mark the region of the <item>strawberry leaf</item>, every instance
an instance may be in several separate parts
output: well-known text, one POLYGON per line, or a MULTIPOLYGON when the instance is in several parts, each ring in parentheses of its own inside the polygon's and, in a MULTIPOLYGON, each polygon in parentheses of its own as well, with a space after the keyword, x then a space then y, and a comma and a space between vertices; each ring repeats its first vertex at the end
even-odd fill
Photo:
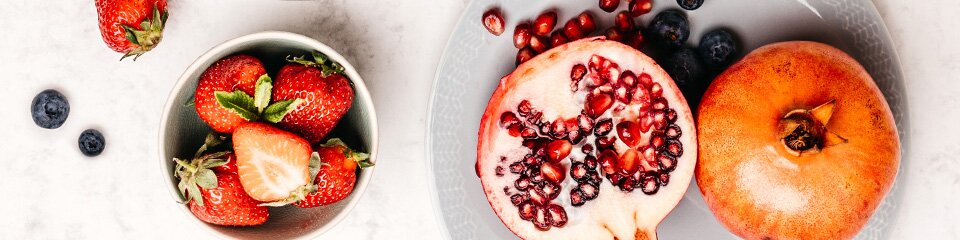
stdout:
POLYGON ((205 189, 211 189, 217 187, 217 177, 213 171, 209 169, 203 168, 198 171, 195 180, 199 186, 205 189))
POLYGON ((236 113, 241 117, 252 122, 258 118, 255 104, 252 97, 240 90, 237 90, 233 92, 229 92, 219 91, 215 92, 215 97, 219 105, 236 113))
POLYGON ((212 159, 205 161, 203 164, 203 168, 211 168, 227 164, 230 161, 227 159, 212 159))
POLYGON ((197 185, 191 181, 187 181, 187 190, 189 198, 193 200, 195 202, 200 206, 204 206, 202 198, 201 192, 197 185))
POLYGON ((263 74, 265 75, 260 76, 256 83, 254 101, 255 105, 257 109, 258 113, 263 113, 264 109, 268 107, 271 99, 272 84, 272 80, 267 74, 263 74))
POLYGON ((267 121, 273 123, 277 123, 283 120, 286 115, 294 110, 301 104, 304 102, 303 100, 298 98, 299 99, 294 99, 276 102, 267 107, 263 114, 263 118, 267 121))
POLYGON ((311 157, 309 163, 309 172, 311 177, 311 181, 312 179, 316 179, 316 177, 320 170, 321 166, 321 162, 320 157, 318 152, 312 152, 311 157))

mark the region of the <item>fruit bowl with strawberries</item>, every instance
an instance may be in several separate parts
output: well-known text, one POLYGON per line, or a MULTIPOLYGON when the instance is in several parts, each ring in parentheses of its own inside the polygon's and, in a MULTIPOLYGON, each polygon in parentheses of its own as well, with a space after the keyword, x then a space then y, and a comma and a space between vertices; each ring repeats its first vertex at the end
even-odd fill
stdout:
POLYGON ((372 101, 361 77, 345 58, 329 47, 309 37, 287 32, 261 32, 232 39, 214 47, 199 57, 184 72, 171 92, 163 111, 159 136, 159 158, 165 186, 171 192, 173 206, 184 212, 184 221, 193 222, 219 237, 249 239, 295 239, 316 237, 332 227, 347 215, 360 198, 371 178, 377 154, 378 138, 377 120, 372 101))

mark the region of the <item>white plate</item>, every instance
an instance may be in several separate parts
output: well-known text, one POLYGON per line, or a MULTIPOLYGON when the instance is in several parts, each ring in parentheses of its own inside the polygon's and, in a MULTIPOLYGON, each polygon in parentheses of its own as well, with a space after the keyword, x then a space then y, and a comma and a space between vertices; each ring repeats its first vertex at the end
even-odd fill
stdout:
MULTIPOLYGON (((500 78, 513 70, 516 51, 512 44, 512 31, 518 21, 532 19, 545 9, 558 9, 560 25, 585 9, 591 10, 599 21, 599 30, 612 25, 613 15, 598 10, 597 1, 521 1, 475 0, 465 10, 447 45, 435 79, 427 127, 428 172, 433 174, 433 191, 441 228, 446 230, 444 236, 450 239, 513 239, 517 238, 498 219, 487 202, 474 169, 479 121, 487 103, 500 78), (499 37, 489 34, 480 22, 482 12, 494 6, 501 6, 506 22, 506 31, 499 37)), ((876 81, 892 108, 902 140, 902 149, 908 149, 906 105, 899 60, 883 22, 869 0, 789 0, 767 1, 726 0, 722 1, 707 1, 700 9, 687 12, 691 27, 690 44, 695 44, 706 31, 721 27, 733 30, 748 51, 768 43, 789 40, 812 40, 826 43, 844 50, 860 61, 876 81)), ((694 180, 681 203, 659 226, 658 235, 664 239, 736 239, 713 216, 706 207, 694 180)), ((865 228, 858 235, 857 239, 884 239, 888 234, 900 196, 896 183, 865 228)), ((666 9, 679 9, 673 0, 655 0, 654 11, 639 18, 643 26, 657 13, 666 9)), ((903 158, 898 179, 902 179, 909 162, 903 158)))

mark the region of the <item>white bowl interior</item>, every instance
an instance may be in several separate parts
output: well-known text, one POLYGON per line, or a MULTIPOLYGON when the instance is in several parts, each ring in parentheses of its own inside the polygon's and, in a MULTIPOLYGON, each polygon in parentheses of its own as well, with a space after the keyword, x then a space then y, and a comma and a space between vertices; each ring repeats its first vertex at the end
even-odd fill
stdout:
POLYGON ((378 139, 377 122, 372 100, 362 80, 353 67, 340 55, 325 45, 305 36, 283 32, 263 32, 245 36, 228 41, 213 48, 198 58, 183 74, 169 96, 161 122, 159 139, 160 143, 160 159, 164 181, 172 195, 171 204, 177 204, 184 211, 185 221, 193 221, 212 233, 221 237, 248 239, 291 239, 316 237, 332 227, 343 218, 358 201, 371 177, 373 168, 366 168, 358 173, 358 179, 353 193, 347 198, 334 204, 315 208, 303 209, 291 206, 270 209, 270 218, 265 224, 251 227, 227 227, 208 224, 196 219, 185 205, 175 202, 180 196, 176 186, 177 181, 172 175, 175 164, 171 159, 175 157, 188 158, 202 144, 204 136, 212 130, 198 117, 194 107, 185 105, 193 97, 199 76, 210 65, 221 58, 238 53, 248 54, 259 58, 264 64, 269 75, 274 76, 286 62, 285 58, 289 55, 297 56, 308 55, 313 51, 322 52, 345 67, 345 74, 352 81, 355 94, 351 108, 326 138, 337 137, 342 139, 350 146, 359 151, 369 152, 372 161, 376 162, 378 139))

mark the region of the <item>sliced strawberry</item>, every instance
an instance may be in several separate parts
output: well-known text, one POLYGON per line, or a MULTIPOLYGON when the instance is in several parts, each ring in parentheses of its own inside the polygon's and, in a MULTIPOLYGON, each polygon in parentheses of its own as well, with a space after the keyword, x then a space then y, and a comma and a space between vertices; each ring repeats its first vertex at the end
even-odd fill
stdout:
POLYGON ((314 61, 308 61, 303 58, 294 58, 280 70, 274 86, 272 99, 277 102, 294 99, 300 99, 304 101, 278 123, 282 128, 302 136, 312 143, 316 143, 323 139, 333 128, 342 116, 348 111, 351 106, 354 94, 349 80, 342 75, 343 67, 337 63, 329 60, 322 54, 316 52, 313 56, 314 61))
POLYGON ((369 160, 369 155, 365 153, 355 152, 345 145, 340 139, 334 138, 316 148, 316 152, 322 164, 321 165, 314 181, 317 186, 317 191, 305 194, 304 198, 293 204, 302 208, 310 208, 335 203, 349 196, 353 191, 356 180, 356 169, 358 165, 362 168, 368 167, 374 165, 369 160))
POLYGON ((254 96, 257 80, 267 72, 258 58, 247 55, 233 55, 219 60, 205 70, 199 80, 195 95, 195 108, 201 119, 217 132, 231 133, 240 125, 249 121, 235 111, 221 106, 216 97, 216 92, 233 92, 238 89, 249 96, 254 96))
POLYGON ((234 151, 237 157, 237 165, 241 183, 248 194, 255 199, 266 202, 276 201, 288 198, 294 190, 304 187, 310 183, 309 164, 311 157, 311 149, 309 143, 302 138, 289 132, 281 130, 264 123, 251 122, 242 125, 235 130, 232 137, 234 151))

